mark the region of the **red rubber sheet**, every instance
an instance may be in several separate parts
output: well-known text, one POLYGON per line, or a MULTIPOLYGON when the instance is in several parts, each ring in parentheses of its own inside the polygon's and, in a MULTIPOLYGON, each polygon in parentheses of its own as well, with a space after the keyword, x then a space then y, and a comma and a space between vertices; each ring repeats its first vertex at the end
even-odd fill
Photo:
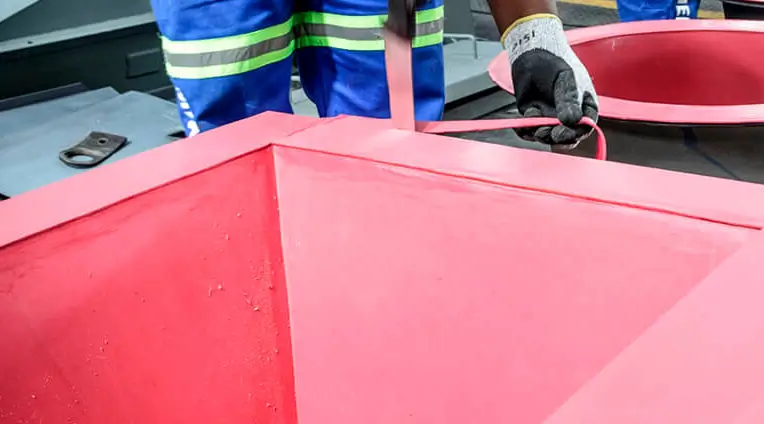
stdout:
POLYGON ((764 317, 760 260, 764 252, 764 186, 459 140, 393 128, 390 121, 349 117, 321 120, 268 113, 105 166, 0 203, 0 236, 0 422, 82 423, 453 423, 476 422, 549 423, 760 423, 764 409, 764 317))
MULTIPOLYGON (((590 72, 598 92, 601 117, 619 120, 677 124, 703 124, 724 125, 759 124, 764 122, 764 69, 758 61, 764 54, 764 22, 732 20, 665 20, 622 23, 577 29, 567 31, 569 42, 590 72)), ((489 69, 491 77, 498 85, 508 91, 513 92, 508 60, 504 51, 491 64, 489 69)))

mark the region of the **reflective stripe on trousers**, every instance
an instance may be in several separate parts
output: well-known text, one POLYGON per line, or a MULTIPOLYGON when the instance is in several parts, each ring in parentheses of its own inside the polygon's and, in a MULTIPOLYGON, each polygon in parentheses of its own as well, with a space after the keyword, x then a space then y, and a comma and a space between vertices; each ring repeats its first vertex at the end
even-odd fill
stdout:
MULTIPOLYGON (((383 30, 387 15, 365 16, 351 16, 314 12, 307 12, 296 15, 295 29, 298 47, 329 47, 347 50, 363 51, 384 50, 384 39, 383 30)), ((415 36, 411 43, 414 48, 439 44, 443 42, 443 25, 444 11, 442 6, 435 8, 416 12, 415 36)))
MULTIPOLYGON (((189 79, 202 79, 242 74, 288 58, 296 47, 326 47, 354 51, 380 51, 384 49, 383 30, 386 15, 353 16, 316 12, 302 12, 280 24, 246 34, 205 40, 174 41, 162 36, 162 43, 168 75, 174 78, 189 79)), ((416 35, 412 42, 414 48, 440 44, 443 40, 443 6, 416 12, 416 35)))

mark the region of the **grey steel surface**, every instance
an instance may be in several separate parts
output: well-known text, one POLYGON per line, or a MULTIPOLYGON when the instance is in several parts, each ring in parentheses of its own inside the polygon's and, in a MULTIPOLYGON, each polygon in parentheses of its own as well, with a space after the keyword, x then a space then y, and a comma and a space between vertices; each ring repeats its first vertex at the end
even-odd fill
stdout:
POLYGON ((488 0, 470 0, 470 2, 471 10, 476 12, 489 13, 491 12, 490 7, 488 0))
POLYGON ((14 15, 36 3, 36 2, 40 0, 2 0, 0 3, 0 23, 4 21, 14 15))
POLYGON ((705 10, 714 11, 722 11, 723 9, 723 2, 720 0, 701 0, 701 4, 700 5, 701 9, 705 10))
POLYGON ((80 28, 77 33, 68 30, 38 38, 35 43, 23 49, 19 43, 24 44, 24 39, 0 43, 0 99, 12 97, 79 82, 91 89, 114 87, 119 93, 132 90, 151 92, 171 85, 165 73, 155 25, 150 22, 140 26, 73 39, 96 28, 80 28))
MULTIPOLYGON (((159 92, 170 86, 169 81, 165 74, 156 26, 148 0, 39 0, 34 4, 17 13, 0 24, 0 99, 12 97, 78 82, 92 89, 111 86, 121 92, 132 90, 138 91, 159 92)), ((0 0, 0 13, 11 2, 32 0, 0 0)))
MULTIPOLYGON (((149 0, 120 0, 116 1, 94 0, 40 0, 33 5, 15 14, 0 25, 0 41, 45 34, 55 31, 75 28, 143 14, 151 12, 149 0)), ((10 0, 0 0, 1 4, 10 0)))
POLYGON ((469 34, 473 34, 474 25, 471 10, 470 0, 444 0, 444 30, 446 33, 469 34))
POLYGON ((459 41, 454 43, 444 46, 444 64, 446 80, 446 103, 454 102, 495 87, 495 85, 488 75, 488 64, 503 50, 499 42, 487 41, 481 41, 477 42, 478 59, 474 59, 473 52, 473 44, 469 41, 459 41))
POLYGON ((181 130, 175 104, 143 93, 129 92, 122 95, 91 105, 71 114, 63 116, 31 129, 0 138, 0 193, 11 197, 74 175, 87 171, 66 166, 57 158, 60 151, 79 142, 92 131, 100 131, 126 136, 130 142, 104 163, 110 163, 170 142, 174 140, 170 135, 181 130))
POLYGON ((19 96, 4 99, 0 99, 0 111, 6 111, 10 109, 17 108, 44 102, 82 93, 89 91, 85 85, 80 83, 74 83, 46 90, 29 93, 19 96))
POLYGON ((105 101, 118 96, 117 91, 112 88, 105 88, 97 90, 89 91, 57 99, 8 110, 0 112, 0 139, 10 140, 13 133, 27 131, 78 111, 91 105, 105 101))

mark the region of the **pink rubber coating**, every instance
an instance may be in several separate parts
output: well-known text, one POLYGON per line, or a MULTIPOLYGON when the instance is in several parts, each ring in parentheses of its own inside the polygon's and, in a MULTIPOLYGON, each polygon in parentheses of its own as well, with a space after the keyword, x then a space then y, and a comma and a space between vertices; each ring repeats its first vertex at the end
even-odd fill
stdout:
POLYGON ((415 126, 415 116, 413 88, 411 41, 403 39, 389 31, 385 31, 385 53, 391 116, 392 122, 396 128, 414 131, 415 126))

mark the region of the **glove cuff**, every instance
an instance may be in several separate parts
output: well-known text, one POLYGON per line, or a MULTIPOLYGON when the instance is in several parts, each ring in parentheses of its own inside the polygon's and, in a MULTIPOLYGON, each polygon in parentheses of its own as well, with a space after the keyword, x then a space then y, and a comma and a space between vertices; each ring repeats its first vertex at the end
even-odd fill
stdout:
POLYGON ((531 21, 535 19, 551 18, 559 20, 559 17, 554 14, 550 13, 541 13, 537 14, 532 14, 518 19, 514 22, 505 30, 501 36, 500 41, 503 46, 508 35, 514 28, 523 23, 531 21))
POLYGON ((542 49, 560 55, 569 49, 562 22, 556 15, 544 13, 531 15, 521 18, 516 21, 507 29, 502 37, 502 46, 508 51, 511 63, 523 53, 535 49, 542 49))

